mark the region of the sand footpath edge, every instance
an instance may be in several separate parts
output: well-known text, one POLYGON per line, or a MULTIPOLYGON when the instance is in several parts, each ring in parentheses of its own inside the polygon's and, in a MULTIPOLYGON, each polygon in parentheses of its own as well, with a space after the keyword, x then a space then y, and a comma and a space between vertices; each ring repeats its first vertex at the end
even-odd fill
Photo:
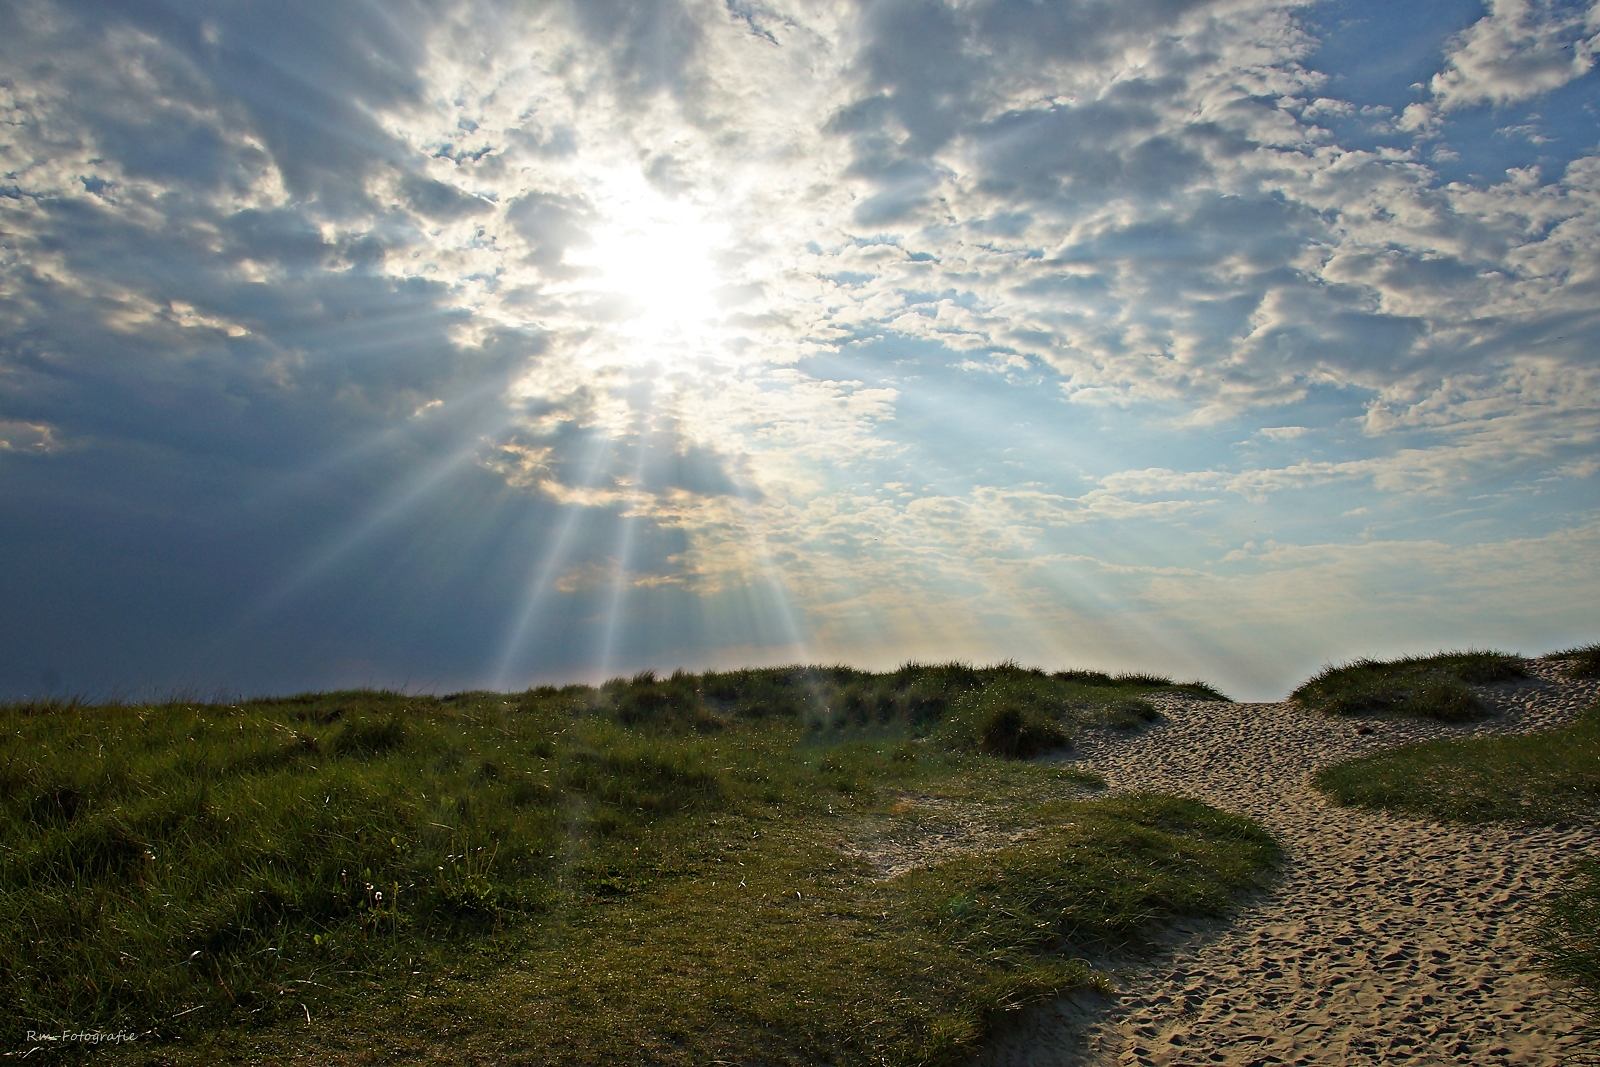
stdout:
POLYGON ((1484 722, 1461 725, 1409 720, 1376 722, 1373 734, 1358 735, 1356 723, 1307 713, 1289 704, 1219 704, 1174 697, 1158 700, 1167 719, 1138 736, 1095 735, 1081 742, 1070 761, 1104 775, 1113 790, 1147 790, 1187 795, 1259 819, 1286 848, 1281 876, 1226 922, 1197 922, 1173 929, 1170 949, 1146 961, 1127 961, 1123 993, 1111 1001, 1086 995, 1030 1008, 1002 1021, 977 1067, 1252 1065, 1478 1064, 1561 1065, 1596 1043, 1567 997, 1533 972, 1524 938, 1532 903, 1582 856, 1600 856, 1600 819, 1551 827, 1449 826, 1381 812, 1331 807, 1309 784, 1315 769, 1344 758, 1433 737, 1544 730, 1567 721, 1600 696, 1600 682, 1566 680, 1554 663, 1534 661, 1532 678, 1479 690, 1497 714, 1484 722))

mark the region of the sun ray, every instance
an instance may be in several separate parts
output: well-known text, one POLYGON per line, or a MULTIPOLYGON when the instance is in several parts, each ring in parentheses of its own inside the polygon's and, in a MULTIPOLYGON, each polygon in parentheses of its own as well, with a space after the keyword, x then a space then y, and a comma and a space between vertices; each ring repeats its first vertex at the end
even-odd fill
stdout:
MULTIPOLYGON (((524 651, 524 643, 529 629, 538 612, 545 604, 556 577, 569 554, 573 536, 586 510, 580 503, 570 503, 553 536, 548 538, 543 558, 535 570, 523 598, 523 607, 506 637, 493 678, 493 687, 499 691, 507 688, 517 654, 524 651)), ((588 462, 584 465, 580 485, 591 488, 597 483, 599 471, 613 442, 600 436, 593 444, 588 462)))
POLYGON ((651 433, 645 418, 636 444, 637 457, 627 505, 618 520, 618 533, 614 556, 613 580, 596 661, 597 672, 602 680, 609 675, 616 657, 618 640, 623 622, 622 616, 627 600, 628 582, 636 534, 638 502, 643 490, 642 485, 651 433))
MULTIPOLYGON (((294 573, 286 577, 276 588, 240 613, 231 627, 226 627, 218 634, 215 644, 219 647, 226 639, 278 612, 357 548, 381 531, 397 523, 411 511, 447 484, 450 479, 478 461, 482 453, 483 433, 481 429, 459 441, 413 477, 406 479, 356 521, 346 527, 341 534, 308 557, 294 573)), ((509 419, 505 424, 489 428, 490 435, 510 428, 509 419)))

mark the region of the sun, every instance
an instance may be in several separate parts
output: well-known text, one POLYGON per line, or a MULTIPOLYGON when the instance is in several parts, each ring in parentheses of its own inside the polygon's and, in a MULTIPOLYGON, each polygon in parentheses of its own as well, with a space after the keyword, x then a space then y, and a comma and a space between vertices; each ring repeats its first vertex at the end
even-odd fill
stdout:
POLYGON ((569 258, 582 272, 582 284, 591 300, 597 303, 628 362, 674 364, 704 355, 718 316, 716 291, 720 283, 713 261, 717 248, 726 238, 726 227, 716 222, 705 206, 690 199, 665 197, 643 181, 607 181, 596 201, 601 220, 590 229, 588 245, 569 258))

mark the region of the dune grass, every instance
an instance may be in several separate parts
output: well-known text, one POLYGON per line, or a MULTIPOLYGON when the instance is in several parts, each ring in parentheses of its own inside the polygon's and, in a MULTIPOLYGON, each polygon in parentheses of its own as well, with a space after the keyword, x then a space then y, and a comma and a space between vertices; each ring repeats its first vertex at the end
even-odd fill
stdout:
POLYGON ((1546 973, 1576 993, 1583 1009, 1592 1021, 1600 1023, 1600 862, 1589 860, 1575 865, 1564 886, 1547 896, 1541 904, 1534 942, 1546 973))
POLYGON ((1443 739, 1400 747, 1330 765, 1317 774, 1314 784, 1337 804, 1383 809, 1444 821, 1475 823, 1510 821, 1548 824, 1600 809, 1600 705, 1564 728, 1535 734, 1443 739))
POLYGON ((1570 676, 1576 678, 1593 678, 1600 677, 1600 643, 1593 643, 1549 654, 1544 658, 1561 662, 1570 676))
POLYGON ((794 668, 620 680, 605 686, 429 697, 351 691, 217 705, 11 705, 0 710, 0 987, 10 1005, 0 1042, 23 1051, 26 1032, 125 1031, 140 1040, 91 1053, 128 1062, 260 1061, 305 1053, 324 1061, 430 1054, 581 1064, 624 1062, 935 1063, 958 1059, 979 1044, 996 1010, 1102 980, 1082 958, 1109 944, 1138 944, 1152 922, 1183 914, 1216 914, 1272 866, 1276 847, 1254 823, 1175 797, 1094 798, 1091 775, 1009 757, 1064 743, 1086 726, 1137 726, 1155 713, 1139 696, 1173 687, 1165 680, 942 665, 872 675, 843 668, 794 668), (930 796, 996 832, 983 856, 954 853, 885 881, 864 858, 876 825, 930 796))
MULTIPOLYGON (((1477 823, 1496 821, 1548 824, 1600 812, 1600 704, 1595 704, 1576 721, 1560 729, 1535 734, 1446 739, 1404 746, 1331 765, 1318 772, 1314 784, 1337 804, 1383 809, 1445 821, 1477 823)), ((1587 1011, 1600 1019, 1600 892, 1600 868, 1591 862, 1574 870, 1570 885, 1545 897, 1535 938, 1546 972, 1575 989, 1587 1011)))
POLYGON ((1292 692, 1289 698, 1310 710, 1339 715, 1395 714, 1439 719, 1445 721, 1468 721, 1484 716, 1485 708, 1468 687, 1526 677, 1526 661, 1519 656, 1490 651, 1465 651, 1383 661, 1362 659, 1343 665, 1327 667, 1292 692))

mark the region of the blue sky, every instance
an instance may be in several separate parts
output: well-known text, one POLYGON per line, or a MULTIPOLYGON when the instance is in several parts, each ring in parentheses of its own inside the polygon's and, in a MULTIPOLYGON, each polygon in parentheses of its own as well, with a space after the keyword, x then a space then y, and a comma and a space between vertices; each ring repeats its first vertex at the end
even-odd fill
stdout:
POLYGON ((1397 4, 1247 0, 773 0, 594 0, 540 3, 19 2, 0 15, 0 694, 283 691, 359 684, 445 690, 600 678, 639 670, 821 660, 875 667, 942 658, 1157 671, 1211 680, 1239 697, 1277 697, 1326 661, 1478 644, 1535 653, 1595 639, 1600 631, 1600 120, 1600 4, 1506 0, 1397 4))

